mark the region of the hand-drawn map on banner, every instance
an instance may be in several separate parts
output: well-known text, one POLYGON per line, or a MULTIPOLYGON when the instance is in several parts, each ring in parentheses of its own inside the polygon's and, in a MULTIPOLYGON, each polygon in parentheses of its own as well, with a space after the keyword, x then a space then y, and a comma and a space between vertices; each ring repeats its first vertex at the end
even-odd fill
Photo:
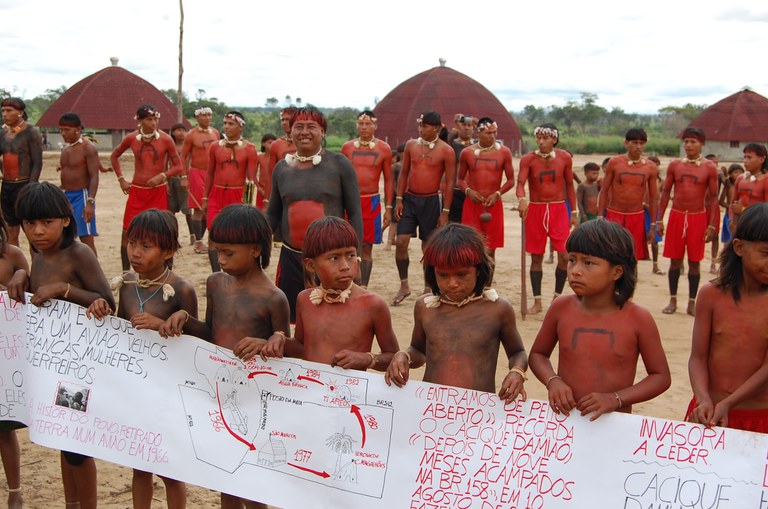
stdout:
POLYGON ((31 440, 47 447, 74 451, 284 508, 479 509, 606 508, 642 509, 721 508, 768 508, 768 436, 639 416, 610 414, 592 423, 578 416, 565 417, 554 414, 546 402, 531 400, 506 406, 492 394, 412 381, 403 389, 385 386, 381 374, 345 370, 294 359, 242 362, 229 351, 192 337, 164 340, 152 331, 137 331, 126 321, 113 317, 97 321, 87 319, 82 307, 54 300, 41 307, 16 304, 2 292, 0 324, 0 419, 27 422, 31 440))

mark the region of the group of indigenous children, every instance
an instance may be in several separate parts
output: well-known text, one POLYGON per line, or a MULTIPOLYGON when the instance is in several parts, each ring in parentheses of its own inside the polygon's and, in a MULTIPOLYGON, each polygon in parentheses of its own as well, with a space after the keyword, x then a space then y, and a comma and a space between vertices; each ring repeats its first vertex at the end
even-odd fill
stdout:
MULTIPOLYGON (((215 243, 222 270, 207 277, 205 319, 198 318, 195 288, 173 270, 173 258, 179 248, 177 220, 168 212, 150 209, 134 217, 127 231, 127 250, 132 270, 113 282, 119 293, 117 303, 93 252, 75 239, 74 219, 66 196, 51 183, 31 183, 18 198, 17 211, 34 253, 30 270, 22 252, 0 236, 0 281, 13 299, 23 302, 28 291, 35 306, 49 299, 62 299, 87 307, 87 315, 97 319, 116 312, 136 328, 157 330, 164 338, 190 334, 230 349, 241 359, 291 356, 350 369, 383 371, 387 383, 401 388, 408 382, 410 370, 426 364, 425 381, 495 393, 496 362, 502 345, 510 365, 497 396, 507 402, 526 395, 527 365, 548 391, 549 403, 556 413, 578 412, 592 420, 610 411, 631 412, 632 405, 658 396, 670 386, 671 376, 658 331, 650 312, 631 301, 636 283, 637 264, 631 235, 619 225, 606 221, 587 221, 572 232, 567 242, 567 278, 574 294, 558 297, 552 304, 527 355, 517 328, 512 305, 490 288, 494 266, 479 232, 468 226, 452 223, 436 230, 426 242, 423 261, 429 293, 416 302, 410 347, 400 351, 392 326, 389 306, 381 297, 355 284, 359 269, 359 240, 353 228, 343 219, 327 216, 312 223, 306 233, 303 252, 304 266, 319 285, 298 295, 295 329, 291 333, 287 298, 263 272, 270 262, 271 232, 263 214, 249 205, 229 205, 210 224, 210 240, 215 243), (637 358, 642 359, 647 375, 636 381, 637 358), (549 357, 558 348, 556 367, 549 357), (375 336, 380 354, 371 351, 375 336)), ((768 204, 761 203, 748 207, 741 216, 733 238, 723 251, 718 278, 704 287, 697 305, 689 370, 694 395, 686 419, 707 426, 726 426, 768 432, 768 373, 765 313, 768 297, 768 204)), ((96 470, 93 458, 62 451, 62 471, 67 507, 96 508, 96 470)), ((9 487, 9 507, 20 507, 19 448, 14 430, 22 425, 5 422, 0 433, 0 449, 9 487)), ((149 508, 152 500, 152 473, 133 471, 134 508, 149 508)), ((180 481, 164 478, 168 507, 178 508, 186 505, 186 486, 180 481)), ((221 507, 267 507, 260 503, 221 494, 221 507)))

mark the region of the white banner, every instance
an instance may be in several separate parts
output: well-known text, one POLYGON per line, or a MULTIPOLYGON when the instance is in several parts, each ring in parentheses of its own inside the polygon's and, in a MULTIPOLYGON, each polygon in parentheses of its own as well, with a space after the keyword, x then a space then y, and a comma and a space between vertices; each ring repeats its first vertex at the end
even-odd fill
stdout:
POLYGON ((610 414, 592 423, 578 416, 555 416, 546 402, 531 400, 506 406, 493 394, 411 381, 403 390, 385 386, 381 374, 350 371, 298 360, 241 362, 230 352, 190 336, 165 341, 154 332, 134 330, 129 322, 117 318, 95 321, 86 319, 83 307, 55 300, 42 307, 16 305, 0 293, 1 320, 0 420, 16 419, 29 424, 31 440, 47 447, 69 450, 285 508, 477 509, 608 508, 640 509, 725 508, 768 508, 768 439, 765 435, 638 416, 610 414))

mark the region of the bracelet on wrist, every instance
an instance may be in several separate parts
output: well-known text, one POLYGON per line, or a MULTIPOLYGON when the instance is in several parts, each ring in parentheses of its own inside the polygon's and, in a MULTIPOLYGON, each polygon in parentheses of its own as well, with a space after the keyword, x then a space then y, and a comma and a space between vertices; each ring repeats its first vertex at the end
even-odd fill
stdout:
POLYGON ((442 212, 445 213, 450 213, 450 209, 444 208, 442 208, 442 212))
POLYGON ((402 353, 407 357, 409 366, 410 366, 411 362, 411 356, 407 351, 399 350, 401 351, 396 352, 395 356, 398 353, 402 353))
POLYGON ((88 198, 86 201, 88 204, 95 205, 95 198, 88 198))
POLYGON ((375 366, 376 362, 376 357, 372 352, 368 352, 368 354, 371 358, 371 361, 369 365, 368 364, 368 369, 372 369, 375 366))
POLYGON ((614 395, 619 405, 617 409, 621 409, 623 407, 623 403, 618 393, 619 392, 614 392, 614 395))
POLYGON ((547 379, 545 386, 548 390, 548 387, 553 380, 556 379, 562 379, 562 377, 558 375, 554 375, 547 379))
POLYGON ((526 373, 523 369, 516 367, 512 367, 511 369, 510 367, 510 372, 516 373, 522 377, 523 381, 527 381, 528 379, 526 373))

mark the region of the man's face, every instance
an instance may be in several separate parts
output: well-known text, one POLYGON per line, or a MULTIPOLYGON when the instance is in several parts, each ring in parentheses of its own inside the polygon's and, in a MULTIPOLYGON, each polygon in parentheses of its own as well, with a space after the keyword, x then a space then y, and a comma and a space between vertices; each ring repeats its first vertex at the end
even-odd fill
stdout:
POLYGON ((238 139, 242 132, 242 127, 238 121, 230 117, 225 117, 223 123, 223 130, 228 139, 233 140, 238 139))
POLYGON ((462 122, 458 124, 458 133, 461 140, 467 140, 471 139, 474 127, 471 121, 469 122, 462 122))
POLYGON ((304 156, 316 154, 319 150, 324 136, 324 131, 317 121, 309 119, 297 119, 294 123, 291 129, 291 137, 301 155, 304 156))
POLYGON ((431 125, 433 124, 420 123, 418 127, 419 134, 422 139, 428 141, 432 141, 436 139, 439 133, 441 126, 431 125))
POLYGON ((497 136, 497 127, 490 126, 482 130, 478 131, 478 138, 479 142, 482 147, 488 147, 494 143, 495 143, 497 136))
POLYGON ((685 152, 688 159, 693 159, 698 158, 701 152, 703 145, 699 139, 690 137, 683 140, 683 148, 685 152))
POLYGON ((196 119, 200 127, 204 129, 208 128, 210 126, 212 119, 212 114, 210 113, 203 113, 196 116, 196 119))
POLYGON ((21 121, 23 112, 11 106, 2 106, 2 116, 4 124, 13 125, 21 121))
POLYGON ((290 135, 291 133, 291 129, 290 124, 291 114, 287 113, 283 113, 282 115, 281 113, 281 127, 286 135, 290 135))
POLYGON ((369 140, 373 138, 377 125, 370 118, 365 117, 357 119, 357 129, 359 137, 363 140, 369 140))
POLYGON ((540 152, 546 154, 551 152, 554 148, 557 138, 552 137, 548 134, 540 134, 536 136, 536 142, 540 152))
POLYGON ((139 124, 141 129, 143 133, 148 134, 153 133, 157 128, 158 120, 154 115, 149 117, 143 118, 139 120, 139 124))
POLYGON ((765 161, 765 157, 759 156, 754 152, 748 151, 744 153, 743 161, 746 171, 753 174, 760 172, 762 165, 765 161))
POLYGON ((625 140, 624 144, 627 150, 628 155, 629 159, 633 160, 637 160, 642 156, 647 140, 625 140))
POLYGON ((179 141, 177 142, 181 142, 183 141, 185 137, 187 132, 186 129, 179 127, 172 131, 174 138, 179 141))
POLYGON ((74 143, 80 138, 81 130, 79 127, 67 126, 60 125, 59 127, 61 136, 66 143, 74 143))

